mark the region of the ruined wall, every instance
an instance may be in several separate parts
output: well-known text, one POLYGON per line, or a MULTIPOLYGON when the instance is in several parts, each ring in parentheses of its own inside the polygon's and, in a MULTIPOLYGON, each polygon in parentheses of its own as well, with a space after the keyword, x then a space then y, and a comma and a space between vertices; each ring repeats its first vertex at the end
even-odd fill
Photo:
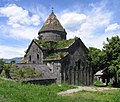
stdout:
POLYGON ((34 63, 38 64, 42 64, 43 62, 43 53, 41 49, 33 42, 27 54, 27 57, 28 61, 26 62, 31 63, 33 63, 36 64, 34 63))
POLYGON ((51 72, 54 73, 55 77, 57 78, 56 82, 59 83, 61 83, 61 63, 58 61, 48 61, 44 62, 50 69, 51 72))

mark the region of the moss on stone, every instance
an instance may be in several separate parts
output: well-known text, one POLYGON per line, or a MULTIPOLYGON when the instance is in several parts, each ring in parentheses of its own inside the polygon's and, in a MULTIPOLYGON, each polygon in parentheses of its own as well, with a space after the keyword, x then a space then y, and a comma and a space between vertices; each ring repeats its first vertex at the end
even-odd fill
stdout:
POLYGON ((43 40, 39 39, 40 40, 36 39, 35 40, 39 46, 43 48, 44 49, 50 49, 48 50, 53 49, 61 49, 66 48, 73 44, 74 43, 76 38, 72 39, 66 40, 62 40, 57 42, 44 42, 43 40))
POLYGON ((60 59, 64 57, 69 53, 67 52, 61 52, 57 53, 52 53, 47 56, 46 56, 44 60, 52 60, 50 59, 56 60, 60 59))

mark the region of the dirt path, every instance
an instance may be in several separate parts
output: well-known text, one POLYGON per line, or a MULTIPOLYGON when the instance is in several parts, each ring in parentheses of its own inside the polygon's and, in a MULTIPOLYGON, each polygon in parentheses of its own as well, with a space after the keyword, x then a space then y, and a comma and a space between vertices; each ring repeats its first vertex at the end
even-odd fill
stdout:
POLYGON ((86 91, 93 91, 91 92, 100 91, 108 90, 119 89, 117 88, 101 88, 93 87, 89 87, 83 86, 85 87, 79 86, 78 87, 74 89, 70 89, 66 91, 60 92, 57 94, 63 96, 68 96, 73 93, 85 90, 86 91))

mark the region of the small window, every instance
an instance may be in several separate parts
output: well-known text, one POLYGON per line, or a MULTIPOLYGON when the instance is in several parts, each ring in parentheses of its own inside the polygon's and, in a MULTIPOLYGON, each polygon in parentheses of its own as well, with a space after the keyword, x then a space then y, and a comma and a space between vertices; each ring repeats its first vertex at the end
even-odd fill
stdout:
POLYGON ((35 52, 35 49, 33 47, 33 52, 35 52))
POLYGON ((33 61, 33 64, 37 63, 35 62, 37 61, 33 61))
POLYGON ((29 57, 29 61, 31 62, 31 54, 29 57))
POLYGON ((39 48, 36 48, 36 51, 39 52, 39 48))
POLYGON ((39 60, 39 54, 37 54, 37 60, 39 60))

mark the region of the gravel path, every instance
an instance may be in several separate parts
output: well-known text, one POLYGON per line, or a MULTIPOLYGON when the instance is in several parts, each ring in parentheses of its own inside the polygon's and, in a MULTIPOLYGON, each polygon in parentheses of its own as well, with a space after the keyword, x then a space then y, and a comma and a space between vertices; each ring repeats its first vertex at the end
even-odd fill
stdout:
POLYGON ((83 86, 85 87, 79 86, 78 87, 74 89, 70 89, 66 91, 60 92, 57 94, 63 96, 68 96, 73 93, 85 90, 86 91, 93 91, 91 92, 100 91, 108 90, 119 89, 117 88, 101 88, 93 87, 89 87, 83 86))

